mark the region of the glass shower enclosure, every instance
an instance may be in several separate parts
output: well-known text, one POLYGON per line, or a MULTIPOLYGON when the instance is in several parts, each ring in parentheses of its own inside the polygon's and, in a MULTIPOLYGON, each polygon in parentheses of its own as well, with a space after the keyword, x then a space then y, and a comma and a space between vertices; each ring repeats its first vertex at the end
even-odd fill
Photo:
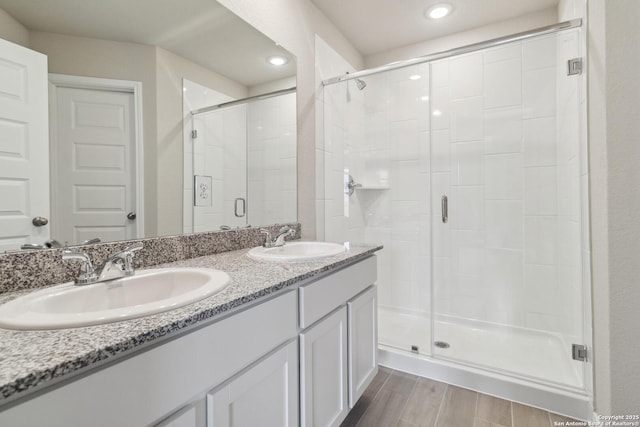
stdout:
POLYGON ((589 387, 586 363, 574 359, 574 350, 590 345, 589 249, 587 208, 587 153, 583 129, 584 95, 582 74, 568 75, 567 61, 580 56, 580 29, 571 29, 342 81, 324 86, 324 227, 326 240, 376 243, 385 245, 378 255, 379 341, 381 346, 563 389, 582 391, 589 387))
MULTIPOLYGON (((205 107, 195 112, 187 111, 185 115, 189 135, 186 139, 183 216, 185 232, 198 232, 215 231, 221 229, 292 222, 297 219, 296 142, 296 94, 290 90, 283 90, 281 94, 277 93, 223 103, 205 107)), ((200 92, 211 95, 215 91, 189 82, 189 95, 200 92)))

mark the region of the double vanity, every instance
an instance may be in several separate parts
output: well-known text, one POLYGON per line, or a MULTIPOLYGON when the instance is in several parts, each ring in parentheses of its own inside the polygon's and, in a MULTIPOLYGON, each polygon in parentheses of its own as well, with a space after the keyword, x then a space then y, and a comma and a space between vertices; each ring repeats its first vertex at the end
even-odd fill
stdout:
POLYGON ((0 322, 3 309, 19 301, 30 306, 35 318, 21 319, 20 313, 29 314, 27 309, 19 307, 0 331, 0 425, 7 426, 115 426, 144 426, 149 425, 182 427, 227 426, 338 426, 377 373, 376 298, 376 246, 345 246, 295 241, 281 247, 240 249, 158 265, 125 278, 83 286, 61 285, 34 291, 17 291, 0 297, 0 322), (137 286, 138 292, 126 290, 137 286))

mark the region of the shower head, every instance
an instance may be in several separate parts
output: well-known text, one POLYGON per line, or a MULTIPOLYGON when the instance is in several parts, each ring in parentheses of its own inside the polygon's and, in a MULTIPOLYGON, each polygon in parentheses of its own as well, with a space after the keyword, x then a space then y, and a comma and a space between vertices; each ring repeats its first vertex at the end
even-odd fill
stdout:
MULTIPOLYGON (((356 85, 359 90, 363 90, 367 85, 367 83, 361 79, 357 78, 354 78, 356 85)), ((349 70, 345 73, 348 75, 349 74, 349 70)))

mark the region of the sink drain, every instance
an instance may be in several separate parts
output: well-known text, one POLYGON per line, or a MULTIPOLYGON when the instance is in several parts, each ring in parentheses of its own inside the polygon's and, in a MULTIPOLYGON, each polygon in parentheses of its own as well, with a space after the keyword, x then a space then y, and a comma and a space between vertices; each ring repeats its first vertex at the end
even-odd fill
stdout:
POLYGON ((445 349, 450 347, 450 344, 444 341, 436 341, 435 340, 434 345, 439 348, 445 349))

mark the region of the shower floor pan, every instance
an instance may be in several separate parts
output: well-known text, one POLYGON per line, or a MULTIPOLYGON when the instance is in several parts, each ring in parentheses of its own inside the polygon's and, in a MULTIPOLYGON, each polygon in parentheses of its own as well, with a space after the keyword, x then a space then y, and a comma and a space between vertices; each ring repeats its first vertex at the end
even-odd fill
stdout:
POLYGON ((588 396, 583 389, 583 384, 579 371, 583 366, 570 358, 570 350, 559 336, 541 331, 448 318, 436 322, 433 340, 444 344, 435 347, 435 353, 431 356, 431 329, 430 318, 420 314, 403 312, 379 307, 379 322, 380 364, 385 366, 468 388, 576 418, 587 419, 593 414, 588 396))

